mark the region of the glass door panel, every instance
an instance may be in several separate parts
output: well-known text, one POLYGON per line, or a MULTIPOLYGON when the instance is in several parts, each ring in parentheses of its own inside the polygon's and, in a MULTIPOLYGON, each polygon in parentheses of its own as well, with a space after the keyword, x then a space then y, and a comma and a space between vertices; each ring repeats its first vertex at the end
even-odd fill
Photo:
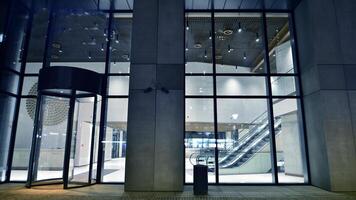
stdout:
POLYGON ((65 148, 65 143, 67 132, 68 115, 69 107, 69 99, 60 97, 49 96, 43 95, 40 107, 37 138, 34 162, 34 172, 32 178, 33 182, 56 179, 63 179, 63 167, 65 148))
POLYGON ((68 173, 68 183, 64 183, 69 187, 73 187, 90 184, 90 170, 92 167, 92 143, 95 125, 93 124, 95 115, 94 117, 95 97, 85 97, 83 98, 76 98, 74 105, 75 109, 74 108, 71 139, 69 164, 68 173))

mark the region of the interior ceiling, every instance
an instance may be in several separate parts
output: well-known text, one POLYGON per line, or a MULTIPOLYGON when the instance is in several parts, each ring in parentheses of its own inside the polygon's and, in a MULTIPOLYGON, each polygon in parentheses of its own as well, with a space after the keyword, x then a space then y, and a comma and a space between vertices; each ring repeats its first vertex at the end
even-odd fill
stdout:
MULTIPOLYGON (((252 71, 263 59, 264 49, 262 38, 262 23, 261 18, 258 14, 254 14, 251 16, 243 15, 230 17, 226 16, 222 17, 215 17, 216 55, 216 63, 218 64, 250 67, 252 71), (227 35, 223 32, 227 30, 231 30, 233 34, 227 35), (257 33, 261 41, 257 42, 256 43, 257 33), (239 25, 242 29, 242 33, 238 33, 239 25), (231 50, 229 53, 229 47, 231 50)), ((211 50, 212 48, 212 40, 208 38, 211 33, 211 22, 209 17, 194 17, 194 12, 191 18, 188 13, 188 20, 187 25, 189 29, 186 33, 186 60, 188 62, 195 62, 212 63, 212 58, 211 50), (201 44, 201 47, 197 49, 196 44, 201 44)), ((280 37, 279 33, 286 26, 288 27, 288 17, 267 17, 267 32, 268 42, 271 43, 277 36, 280 37)), ((279 43, 274 44, 278 45, 279 43)))
MULTIPOLYGON (((51 62, 105 62, 106 38, 104 31, 107 27, 107 14, 93 14, 89 12, 74 10, 66 10, 66 12, 62 12, 57 15, 54 25, 54 42, 51 49, 51 62), (104 53, 101 49, 104 43, 104 53)), ((216 62, 219 64, 247 66, 254 68, 263 57, 263 42, 255 43, 256 33, 262 36, 261 23, 261 18, 258 16, 251 17, 241 16, 236 17, 236 12, 234 17, 227 16, 215 18, 216 38, 216 62), (224 37, 224 29, 229 29, 233 31, 232 35, 224 37), (244 30, 243 34, 238 34, 238 28, 240 22, 244 30), (228 54, 228 44, 234 50, 228 54), (248 56, 244 60, 244 54, 248 56)), ((192 17, 188 13, 191 31, 187 33, 186 37, 189 50, 186 55, 187 61, 193 62, 211 62, 211 40, 209 40, 211 18, 204 16, 196 17, 192 17), (195 43, 203 46, 198 49, 194 48, 195 43)), ((112 44, 112 61, 123 62, 128 62, 130 58, 131 42, 132 15, 125 15, 120 16, 115 14, 114 27, 115 32, 112 44), (115 42, 117 36, 119 40, 119 44, 115 42)), ((45 44, 44 44, 47 28, 48 10, 42 10, 36 14, 32 32, 28 58, 28 62, 42 62, 43 53, 45 44)), ((268 18, 268 40, 271 41, 276 37, 276 29, 281 30, 288 22, 288 18, 268 18)), ((258 0, 216 0, 216 6, 222 5, 222 8, 227 9, 235 5, 239 4, 240 8, 249 8, 248 5, 257 4, 258 0)), ((187 8, 191 8, 198 9, 209 4, 209 0, 186 0, 187 8)), ((287 1, 289 6, 298 1, 276 0, 264 2, 272 8, 287 1)), ((116 5, 128 8, 132 8, 133 0, 115 0, 116 5)), ((93 8, 98 4, 107 2, 109 0, 90 0, 90 6, 93 8)), ((82 3, 89 0, 77 0, 74 4, 78 6, 82 3)))

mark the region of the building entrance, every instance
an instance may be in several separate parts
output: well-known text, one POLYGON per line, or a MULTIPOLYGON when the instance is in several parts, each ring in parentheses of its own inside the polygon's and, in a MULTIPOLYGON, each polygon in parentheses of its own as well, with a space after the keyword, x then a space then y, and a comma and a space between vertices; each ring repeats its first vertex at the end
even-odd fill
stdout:
MULTIPOLYGON (((46 184, 63 183, 65 189, 68 188, 89 185, 96 182, 96 167, 93 166, 96 162, 96 152, 98 140, 97 128, 97 102, 101 100, 98 93, 88 90, 80 85, 76 85, 71 83, 66 86, 56 88, 51 86, 45 88, 41 87, 41 83, 46 82, 51 78, 52 68, 58 71, 62 71, 66 74, 69 74, 69 80, 83 71, 95 75, 97 73, 86 70, 68 67, 50 67, 49 70, 41 70, 38 90, 39 94, 36 111, 35 122, 27 183, 27 187, 46 184), (73 89, 68 89, 68 86, 73 87, 73 89), (42 73, 44 77, 40 77, 42 73)), ((65 81, 59 77, 54 82, 58 80, 65 81)), ((54 76, 60 76, 60 73, 54 76)))

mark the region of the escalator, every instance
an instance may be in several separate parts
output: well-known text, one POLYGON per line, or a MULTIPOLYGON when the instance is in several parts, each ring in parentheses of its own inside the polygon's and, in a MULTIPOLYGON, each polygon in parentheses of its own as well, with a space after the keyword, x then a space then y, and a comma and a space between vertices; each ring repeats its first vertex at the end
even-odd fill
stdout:
MULTIPOLYGON (((267 145, 269 144, 270 140, 268 121, 267 115, 263 114, 261 118, 259 123, 255 124, 254 127, 249 130, 239 141, 234 144, 230 148, 225 151, 225 155, 219 159, 219 168, 227 168, 238 167, 249 161, 251 159, 258 153, 267 145)), ((281 119, 277 118, 275 121, 275 135, 279 134, 281 131, 281 119)))

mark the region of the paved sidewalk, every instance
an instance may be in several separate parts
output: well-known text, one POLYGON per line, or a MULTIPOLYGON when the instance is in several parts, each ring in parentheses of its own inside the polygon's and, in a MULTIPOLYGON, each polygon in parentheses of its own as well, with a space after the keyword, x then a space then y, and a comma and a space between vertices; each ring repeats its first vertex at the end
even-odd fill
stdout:
POLYGON ((44 199, 65 200, 98 200, 121 199, 168 199, 170 200, 181 199, 247 199, 327 199, 339 200, 346 199, 356 199, 356 192, 348 193, 336 193, 328 192, 312 186, 209 186, 209 195, 205 196, 194 196, 192 190, 192 186, 185 186, 184 192, 124 192, 124 188, 123 185, 116 185, 100 184, 88 187, 65 190, 62 189, 62 185, 39 186, 31 189, 24 188, 24 184, 0 184, 0 200, 46 200, 44 199))

